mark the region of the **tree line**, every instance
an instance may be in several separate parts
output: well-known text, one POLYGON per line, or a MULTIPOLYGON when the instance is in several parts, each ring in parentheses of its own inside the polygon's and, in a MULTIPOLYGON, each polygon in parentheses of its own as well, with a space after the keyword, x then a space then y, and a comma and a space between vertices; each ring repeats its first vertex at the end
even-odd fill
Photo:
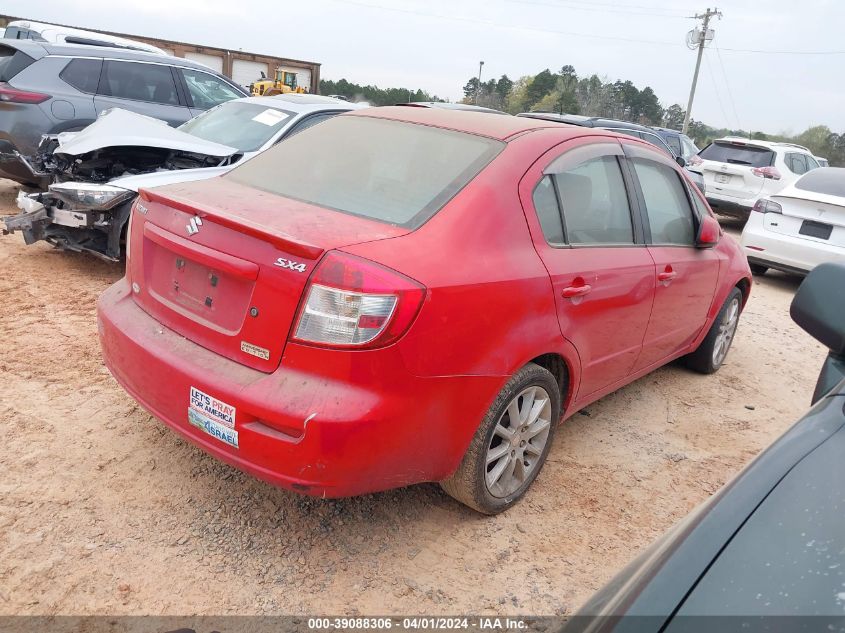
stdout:
MULTIPOLYGON (((686 111, 680 104, 674 104, 664 107, 651 87, 638 88, 629 80, 611 81, 595 74, 580 77, 572 65, 564 65, 556 73, 547 68, 535 75, 513 80, 505 74, 480 83, 477 77, 470 78, 463 87, 463 102, 496 109, 514 114, 531 111, 542 111, 609 118, 681 130, 686 111)), ((742 136, 754 139, 797 143, 806 147, 815 155, 827 158, 832 166, 845 166, 845 133, 835 133, 826 126, 814 126, 797 135, 772 134, 759 131, 711 127, 699 121, 690 120, 689 134, 700 148, 715 139, 725 136, 742 136)), ((366 101, 375 106, 390 105, 412 101, 444 101, 437 96, 421 89, 413 90, 406 88, 381 88, 371 85, 358 85, 343 79, 338 81, 320 80, 320 94, 335 94, 344 96, 352 101, 366 101)))

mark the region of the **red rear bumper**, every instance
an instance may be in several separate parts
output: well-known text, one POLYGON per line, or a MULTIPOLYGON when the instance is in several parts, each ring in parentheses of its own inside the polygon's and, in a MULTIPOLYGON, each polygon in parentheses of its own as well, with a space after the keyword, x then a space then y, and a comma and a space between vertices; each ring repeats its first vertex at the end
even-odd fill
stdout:
POLYGON ((105 364, 119 382, 140 404, 196 445, 217 458, 273 484, 311 495, 333 497, 348 496, 446 478, 457 466, 481 418, 507 377, 472 376, 421 378, 408 373, 395 346, 368 352, 340 352, 287 343, 280 367, 268 375, 218 355, 169 330, 138 307, 124 278, 103 293, 98 302, 98 324, 105 364), (189 394, 192 386, 236 408, 237 449, 188 423, 189 394))

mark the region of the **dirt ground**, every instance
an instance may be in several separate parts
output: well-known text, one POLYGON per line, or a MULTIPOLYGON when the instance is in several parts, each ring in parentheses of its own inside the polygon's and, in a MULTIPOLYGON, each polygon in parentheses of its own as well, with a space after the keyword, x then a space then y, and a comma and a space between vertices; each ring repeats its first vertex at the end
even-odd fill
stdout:
MULTIPOLYGON (((569 614, 646 545, 722 485, 806 410, 824 351, 788 319, 788 305, 800 280, 773 272, 757 281, 726 365, 714 376, 701 376, 672 364, 601 400, 560 427, 545 469, 523 502, 499 517, 482 517, 453 502, 433 484, 340 501, 314 500, 273 488, 212 459, 173 434, 134 403, 102 366, 96 332, 95 301, 99 293, 121 276, 121 267, 39 245, 26 247, 19 235, 0 237, 0 416, 4 438, 0 453, 0 614, 460 614, 569 614)), ((13 184, 0 180, 0 214, 14 213, 13 184)))

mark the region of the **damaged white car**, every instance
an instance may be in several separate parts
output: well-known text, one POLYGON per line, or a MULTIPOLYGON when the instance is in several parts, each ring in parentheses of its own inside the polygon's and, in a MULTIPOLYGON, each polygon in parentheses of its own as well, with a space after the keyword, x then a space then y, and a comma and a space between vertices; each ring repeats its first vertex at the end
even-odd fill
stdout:
POLYGON ((92 254, 111 261, 120 260, 131 207, 140 188, 211 178, 226 172, 283 139, 332 116, 364 106, 326 97, 304 94, 287 94, 270 97, 255 97, 227 101, 174 129, 162 121, 120 109, 109 110, 83 131, 43 137, 36 156, 28 158, 32 170, 47 186, 45 191, 18 194, 18 203, 21 213, 4 219, 4 234, 20 231, 28 245, 43 240, 59 248, 92 254))

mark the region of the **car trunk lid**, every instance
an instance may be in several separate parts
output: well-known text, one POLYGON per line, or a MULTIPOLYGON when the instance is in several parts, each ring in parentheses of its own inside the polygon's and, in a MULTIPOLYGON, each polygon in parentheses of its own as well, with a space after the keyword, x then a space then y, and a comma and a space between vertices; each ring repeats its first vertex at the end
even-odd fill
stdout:
POLYGON ((766 230, 776 233, 842 247, 845 247, 845 209, 840 198, 837 204, 826 200, 829 196, 817 195, 807 192, 808 199, 788 196, 773 196, 771 200, 781 205, 782 213, 765 213, 764 224, 766 230))
POLYGON ((206 348, 255 369, 268 372, 277 368, 307 280, 325 251, 350 245, 404 235, 408 230, 284 198, 221 179, 199 183, 189 183, 142 191, 133 221, 128 274, 138 289, 133 295, 140 307, 167 327, 206 348))

